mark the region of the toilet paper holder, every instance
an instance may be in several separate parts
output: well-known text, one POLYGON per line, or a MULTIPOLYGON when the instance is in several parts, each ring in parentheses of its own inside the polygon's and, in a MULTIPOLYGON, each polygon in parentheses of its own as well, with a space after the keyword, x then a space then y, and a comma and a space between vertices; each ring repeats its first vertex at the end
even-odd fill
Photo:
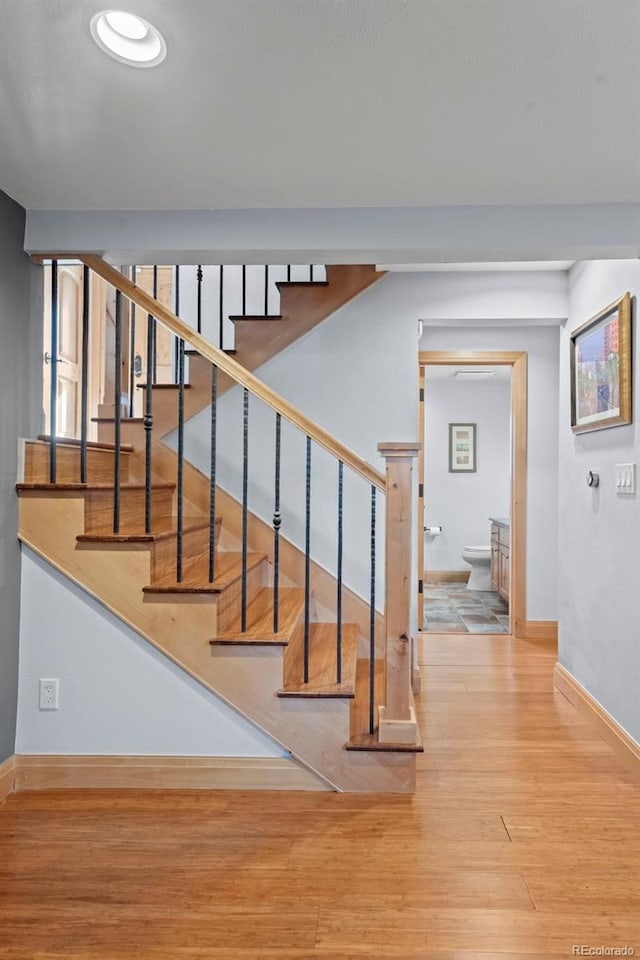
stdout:
POLYGON ((435 525, 433 526, 424 526, 424 531, 427 535, 434 536, 440 535, 442 532, 442 525, 435 525))

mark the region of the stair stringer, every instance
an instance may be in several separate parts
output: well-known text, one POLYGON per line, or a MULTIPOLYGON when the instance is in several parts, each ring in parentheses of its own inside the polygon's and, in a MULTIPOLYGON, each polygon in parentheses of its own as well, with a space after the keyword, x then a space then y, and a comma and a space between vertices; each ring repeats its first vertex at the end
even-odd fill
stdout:
POLYGON ((343 746, 349 738, 349 700, 340 699, 319 701, 314 699, 284 700, 276 696, 282 682, 282 648, 211 649, 211 599, 203 596, 146 598, 142 589, 150 580, 150 550, 147 544, 114 544, 98 549, 79 549, 75 538, 84 530, 84 497, 82 492, 21 493, 19 504, 19 539, 97 600, 180 667, 292 753, 297 760, 339 792, 411 792, 415 785, 415 755, 409 754, 346 751, 343 746))

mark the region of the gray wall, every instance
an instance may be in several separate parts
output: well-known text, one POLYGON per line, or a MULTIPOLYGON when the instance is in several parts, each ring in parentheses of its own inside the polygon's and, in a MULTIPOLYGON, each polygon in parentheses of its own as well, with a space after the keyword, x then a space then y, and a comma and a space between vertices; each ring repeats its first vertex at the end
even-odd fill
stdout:
POLYGON ((14 752, 16 720, 20 602, 20 557, 17 539, 17 499, 14 488, 17 468, 17 439, 22 436, 36 436, 41 427, 41 319, 42 315, 41 269, 32 263, 23 251, 25 210, 0 191, 0 763, 14 752))
POLYGON ((640 552, 639 548, 640 496, 620 496, 615 489, 615 463, 637 463, 640 458, 640 392, 638 388, 638 357, 633 358, 633 424, 574 436, 570 426, 570 332, 629 290, 634 298, 634 344, 636 343, 638 298, 640 294, 640 263, 631 260, 576 263, 570 274, 569 321, 561 339, 560 393, 559 560, 559 661, 636 741, 640 741, 640 647, 639 640, 640 610, 640 552), (590 489, 585 481, 589 469, 600 473, 600 487, 590 489))

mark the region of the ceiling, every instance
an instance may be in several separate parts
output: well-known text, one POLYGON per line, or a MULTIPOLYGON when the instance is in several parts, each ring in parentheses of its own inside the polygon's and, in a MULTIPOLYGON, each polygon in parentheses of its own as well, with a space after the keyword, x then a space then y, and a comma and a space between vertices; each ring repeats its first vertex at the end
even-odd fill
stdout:
POLYGON ((633 0, 253 0, 120 0, 122 7, 149 19, 166 36, 167 60, 155 69, 137 70, 108 59, 89 38, 89 19, 105 6, 101 0, 0 0, 0 187, 29 209, 223 209, 346 206, 579 203, 640 201, 640 2, 633 0))

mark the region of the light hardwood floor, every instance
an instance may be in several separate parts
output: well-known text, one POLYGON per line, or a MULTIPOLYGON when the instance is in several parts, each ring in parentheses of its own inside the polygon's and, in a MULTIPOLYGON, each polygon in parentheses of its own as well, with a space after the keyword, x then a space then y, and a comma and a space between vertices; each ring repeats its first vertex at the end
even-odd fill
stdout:
POLYGON ((539 644, 478 636, 457 638, 429 636, 423 643, 423 695, 417 700, 426 752, 419 758, 418 788, 414 797, 290 793, 159 793, 121 792, 17 794, 0 807, 0 959, 74 958, 164 960, 223 958, 308 960, 546 960, 573 956, 573 945, 640 948, 640 788, 581 716, 552 686, 554 651, 539 644))

